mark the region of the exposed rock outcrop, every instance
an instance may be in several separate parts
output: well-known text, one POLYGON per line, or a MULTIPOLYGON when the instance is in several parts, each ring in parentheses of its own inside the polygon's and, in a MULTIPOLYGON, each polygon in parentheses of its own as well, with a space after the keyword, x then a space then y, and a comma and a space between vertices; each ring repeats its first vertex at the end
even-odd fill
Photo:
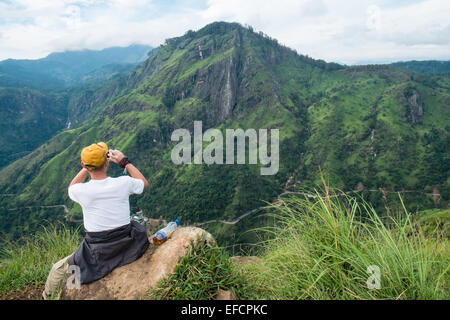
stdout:
POLYGON ((402 103, 405 105, 405 120, 413 124, 420 123, 424 114, 424 110, 422 101, 419 94, 415 89, 408 88, 403 92, 403 96, 401 98, 402 103))
POLYGON ((143 298, 148 291, 156 286, 158 282, 172 274, 180 258, 186 255, 191 244, 196 244, 200 241, 215 241, 209 233, 202 229, 194 227, 184 227, 176 230, 168 241, 159 246, 155 246, 152 242, 144 255, 139 259, 132 263, 118 268, 104 278, 89 284, 81 285, 81 289, 70 289, 64 287, 61 294, 61 299, 78 300, 95 300, 99 299, 106 300, 113 300, 118 299, 122 300, 143 298))
POLYGON ((197 83, 196 87, 192 94, 200 99, 211 101, 205 108, 204 112, 206 116, 205 123, 206 126, 213 126, 222 122, 226 119, 231 116, 232 112, 237 100, 238 72, 238 58, 239 60, 238 48, 234 48, 233 53, 228 57, 208 68, 198 70, 195 76, 197 83))

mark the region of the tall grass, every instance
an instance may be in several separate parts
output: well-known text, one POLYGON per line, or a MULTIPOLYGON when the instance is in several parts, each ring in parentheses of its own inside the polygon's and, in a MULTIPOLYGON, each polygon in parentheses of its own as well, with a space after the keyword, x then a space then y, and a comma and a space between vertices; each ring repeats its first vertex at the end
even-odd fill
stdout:
POLYGON ((245 289, 245 279, 233 270, 232 264, 227 253, 223 248, 211 243, 207 241, 199 241, 197 245, 191 245, 186 256, 181 258, 172 275, 167 278, 162 280, 155 289, 151 289, 147 295, 147 299, 165 300, 207 300, 215 298, 219 289, 229 290, 230 288, 236 297, 240 297, 245 289))
MULTIPOLYGON (((357 198, 333 197, 327 191, 327 196, 322 198, 318 193, 315 200, 293 196, 281 202, 279 206, 274 205, 272 214, 277 222, 274 227, 264 230, 272 234, 272 240, 266 242, 260 259, 250 264, 238 265, 231 263, 228 255, 223 248, 208 244, 193 246, 185 258, 181 259, 173 275, 161 282, 157 288, 149 292, 148 299, 214 299, 218 289, 232 289, 238 298, 249 299, 449 299, 449 282, 450 250, 448 234, 448 213, 439 215, 438 220, 433 219, 434 214, 429 213, 425 219, 409 214, 406 209, 395 217, 380 217, 370 205, 357 198), (380 285, 378 289, 369 287, 367 282, 373 274, 368 271, 369 266, 376 266, 380 272, 380 285)), ((17 242, 6 243, 0 251, 0 295, 32 286, 43 285, 53 263, 75 251, 79 243, 80 235, 62 226, 51 226, 43 229, 31 238, 17 242)))
POLYGON ((77 230, 71 231, 63 225, 57 226, 51 225, 36 233, 33 237, 27 238, 18 242, 6 242, 0 252, 0 294, 13 291, 21 290, 27 287, 44 284, 49 271, 54 263, 75 251, 80 241, 80 236, 77 230))
POLYGON ((360 199, 352 198, 331 198, 327 192, 327 197, 318 197, 314 200, 292 197, 273 209, 273 213, 279 221, 276 227, 265 231, 273 233, 274 239, 268 242, 264 253, 260 262, 240 267, 240 271, 247 277, 252 287, 248 292, 248 298, 279 299, 449 299, 449 275, 450 255, 448 238, 436 234, 432 236, 425 234, 407 211, 397 217, 380 218, 371 206, 360 199), (380 286, 378 290, 368 286, 367 282, 373 274, 367 270, 369 266, 377 266, 380 272, 380 286))

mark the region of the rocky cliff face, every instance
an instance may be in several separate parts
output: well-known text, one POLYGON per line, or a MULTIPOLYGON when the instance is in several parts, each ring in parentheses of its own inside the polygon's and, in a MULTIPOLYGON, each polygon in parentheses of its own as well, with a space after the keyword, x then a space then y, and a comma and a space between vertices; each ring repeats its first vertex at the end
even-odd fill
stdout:
POLYGON ((129 82, 136 85, 139 93, 149 95, 162 95, 162 103, 171 110, 177 102, 187 99, 194 99, 205 102, 200 115, 206 126, 210 127, 220 124, 231 115, 236 104, 239 85, 238 80, 241 64, 241 53, 240 49, 241 35, 238 27, 225 24, 217 24, 217 33, 211 34, 204 30, 199 31, 200 35, 193 35, 189 33, 183 37, 168 40, 165 46, 158 49, 140 70, 131 75, 129 82), (143 82, 149 83, 143 86, 143 82))
POLYGON ((421 123, 424 113, 424 108, 423 103, 419 94, 415 89, 408 88, 403 91, 403 96, 402 94, 401 100, 405 107, 405 120, 413 124, 421 123))

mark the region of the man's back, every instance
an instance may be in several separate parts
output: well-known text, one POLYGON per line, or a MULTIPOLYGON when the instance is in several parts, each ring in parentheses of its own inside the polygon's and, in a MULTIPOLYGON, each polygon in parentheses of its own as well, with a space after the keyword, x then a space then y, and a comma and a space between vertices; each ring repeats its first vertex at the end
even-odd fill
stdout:
POLYGON ((147 250, 149 243, 146 228, 135 221, 130 221, 129 195, 134 194, 140 194, 150 185, 142 174, 120 150, 110 150, 105 142, 98 142, 84 148, 81 153, 81 169, 69 184, 68 193, 70 198, 81 205, 83 213, 83 220, 86 233, 83 240, 74 253, 60 260, 53 265, 46 282, 45 289, 42 295, 44 299, 56 292, 64 279, 65 273, 69 270, 69 266, 74 266, 76 276, 81 284, 88 283, 102 278, 116 268, 137 260, 147 250), (113 178, 107 176, 109 160, 127 170, 130 175, 113 178), (90 182, 85 183, 88 174, 91 178, 90 182))
POLYGON ((83 213, 83 218, 85 230, 89 232, 94 232, 110 230, 130 223, 130 217, 129 196, 132 194, 142 194, 144 187, 144 183, 142 180, 133 178, 128 176, 123 176, 116 178, 108 177, 104 179, 98 180, 93 179, 86 183, 81 183, 75 184, 69 187, 68 192, 70 198, 81 205, 83 213))

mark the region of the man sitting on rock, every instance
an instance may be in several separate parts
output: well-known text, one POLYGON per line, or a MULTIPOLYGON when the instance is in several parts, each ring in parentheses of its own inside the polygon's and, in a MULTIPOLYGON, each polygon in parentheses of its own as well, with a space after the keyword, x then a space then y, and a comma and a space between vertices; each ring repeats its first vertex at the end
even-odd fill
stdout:
POLYGON ((83 213, 83 219, 86 235, 76 251, 71 255, 62 259, 53 265, 46 282, 45 289, 42 294, 44 299, 56 292, 60 287, 70 266, 75 266, 73 268, 80 284, 93 282, 107 275, 114 269, 137 260, 147 249, 149 245, 147 233, 144 227, 135 221, 130 221, 130 214, 129 195, 134 194, 141 194, 148 186, 148 182, 138 169, 118 150, 109 150, 105 143, 100 142, 84 148, 81 153, 82 170, 72 179, 68 189, 68 194, 71 199, 81 205, 83 213), (107 176, 109 160, 126 169, 130 175, 113 178, 107 176), (90 181, 84 182, 89 174, 90 181))

